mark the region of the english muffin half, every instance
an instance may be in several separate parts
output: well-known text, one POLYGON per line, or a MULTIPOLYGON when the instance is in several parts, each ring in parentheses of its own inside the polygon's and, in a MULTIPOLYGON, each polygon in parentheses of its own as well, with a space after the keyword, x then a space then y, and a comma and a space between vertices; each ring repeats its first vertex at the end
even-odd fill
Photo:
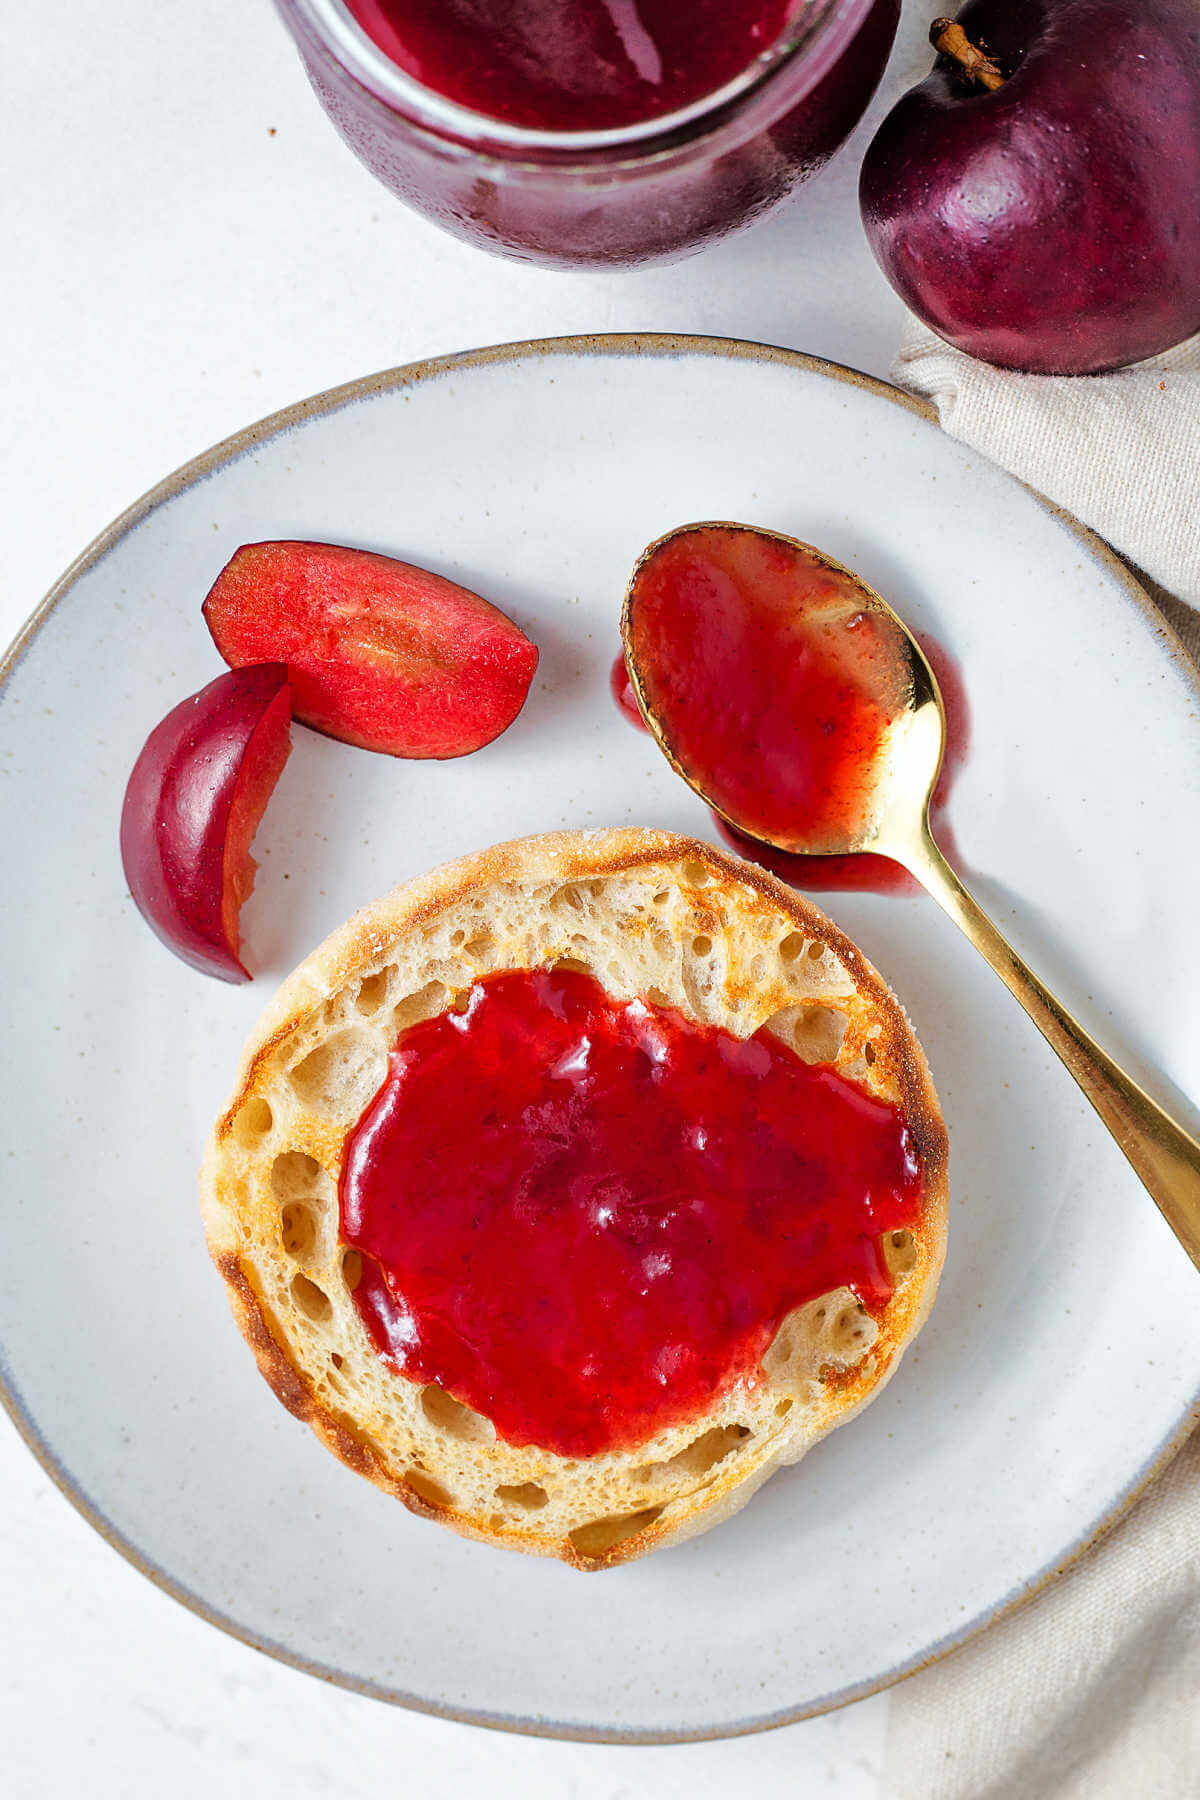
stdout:
POLYGON ((466 857, 397 888, 347 921, 287 979, 247 1043, 231 1101, 211 1135, 200 1180, 207 1239, 239 1324, 276 1396, 344 1461, 415 1511, 477 1539, 599 1570, 680 1541, 728 1518, 766 1480, 877 1395, 930 1310, 942 1265, 947 1221, 947 1139, 925 1058, 899 1003, 858 949, 810 902, 760 869, 699 841, 651 830, 614 830, 525 838, 466 857), (903 1166, 890 1201, 857 1175, 853 1217, 830 1214, 820 1187, 838 1188, 843 1125, 825 1125, 825 1104, 874 1132, 903 1166), (670 1355, 659 1364, 644 1341, 649 1319, 669 1322, 670 1355), (363 1180, 370 1190, 376 1236, 399 1251, 364 1250, 363 1180), (706 1117, 721 1118, 727 1162, 714 1164, 706 1117), (595 1367, 578 1337, 586 1318, 598 1321, 595 1367), (471 1034, 490 1020, 487 1068, 471 1034), (536 1211, 523 1155, 542 1171, 536 1211), (603 1305, 585 1286, 604 1267, 603 1305), (522 1033, 504 1039, 520 1002, 522 1033))

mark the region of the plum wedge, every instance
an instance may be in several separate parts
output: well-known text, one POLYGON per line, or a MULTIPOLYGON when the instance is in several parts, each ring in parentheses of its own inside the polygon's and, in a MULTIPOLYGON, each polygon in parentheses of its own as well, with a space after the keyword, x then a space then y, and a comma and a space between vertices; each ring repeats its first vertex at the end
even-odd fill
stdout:
POLYGON ((239 955, 239 911, 254 886, 255 865, 249 846, 290 752, 291 699, 286 665, 274 662, 225 673, 174 708, 151 733, 137 759, 126 789, 120 831, 122 862, 135 905, 162 941, 192 967, 232 983, 251 979, 239 955))
POLYGON ((350 744, 400 757, 446 759, 468 754, 500 736, 522 708, 538 662, 538 649, 504 613, 483 598, 436 574, 372 552, 301 540, 242 545, 219 575, 204 604, 204 616, 219 653, 233 667, 269 661, 288 664, 294 716, 316 730, 350 744))

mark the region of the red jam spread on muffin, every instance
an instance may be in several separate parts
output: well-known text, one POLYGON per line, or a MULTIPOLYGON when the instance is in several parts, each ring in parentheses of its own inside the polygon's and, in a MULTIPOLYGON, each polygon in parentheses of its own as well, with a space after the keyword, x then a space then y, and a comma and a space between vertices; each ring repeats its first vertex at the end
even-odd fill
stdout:
POLYGON ((363 1257, 355 1299, 376 1349, 414 1382, 435 1383, 492 1421, 503 1440, 579 1458, 630 1447, 705 1410, 736 1383, 760 1380, 759 1362, 787 1313, 823 1293, 848 1285, 868 1307, 883 1305, 893 1291, 879 1239, 920 1217, 920 1166, 902 1113, 826 1065, 808 1063, 765 1029, 744 1040, 647 1001, 613 999, 589 973, 560 969, 498 973, 475 982, 453 1009, 404 1031, 392 1052, 386 1079, 347 1142, 340 1193, 342 1239, 363 1257))

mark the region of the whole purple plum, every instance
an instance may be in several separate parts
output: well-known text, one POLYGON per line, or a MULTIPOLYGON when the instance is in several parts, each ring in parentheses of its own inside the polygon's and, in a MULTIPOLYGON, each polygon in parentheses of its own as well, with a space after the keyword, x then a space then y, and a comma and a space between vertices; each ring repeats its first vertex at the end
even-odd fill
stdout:
POLYGON ((938 20, 930 35, 943 50, 932 73, 893 108, 867 150, 859 197, 868 240, 888 279, 910 308, 945 340, 971 355, 1002 366, 1048 373, 1096 373, 1154 355, 1200 329, 1200 0, 971 0, 955 21, 938 20))

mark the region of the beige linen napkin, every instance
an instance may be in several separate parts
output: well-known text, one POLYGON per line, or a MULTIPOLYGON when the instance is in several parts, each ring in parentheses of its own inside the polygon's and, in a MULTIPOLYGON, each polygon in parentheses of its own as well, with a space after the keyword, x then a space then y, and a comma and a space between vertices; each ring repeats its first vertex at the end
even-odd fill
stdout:
POLYGON ((954 350, 911 317, 891 373, 895 382, 934 402, 945 431, 983 452, 1095 530, 1167 594, 1164 609, 1194 657, 1200 658, 1200 619, 1188 608, 1200 608, 1200 334, 1155 359, 1107 375, 1087 377, 1033 376, 998 370, 954 350))
MULTIPOLYGON (((1038 1598, 955 1654, 899 1686, 891 1693, 883 1791, 892 1800, 1200 1800, 1200 1433, 1196 1435, 1123 1523, 1038 1598)), ((1155 596, 1191 653, 1200 661, 1200 533, 1200 336, 1150 363, 1102 377, 1039 377, 998 371, 954 351, 912 320, 892 372, 896 382, 934 402, 945 430, 983 452, 1091 526, 1158 585, 1155 596)))

